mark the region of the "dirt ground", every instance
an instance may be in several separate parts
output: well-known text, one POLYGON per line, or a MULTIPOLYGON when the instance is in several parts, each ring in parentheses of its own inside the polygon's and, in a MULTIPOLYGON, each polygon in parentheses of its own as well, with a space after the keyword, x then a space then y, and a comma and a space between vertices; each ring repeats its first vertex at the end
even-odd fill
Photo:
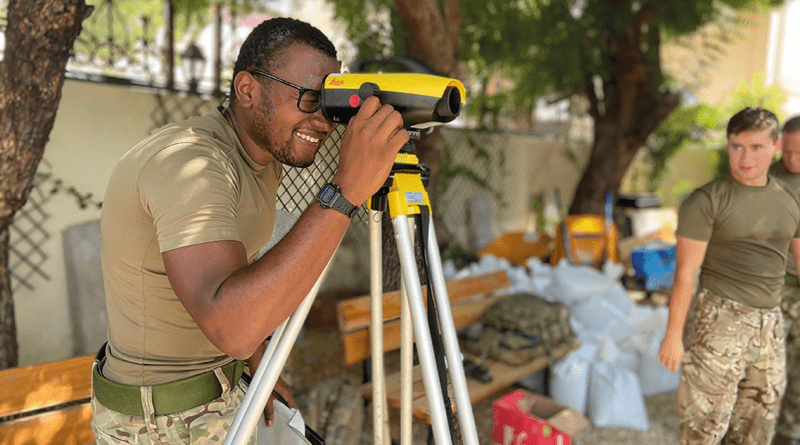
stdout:
MULTIPOLYGON (((284 372, 284 377, 293 388, 302 409, 307 396, 315 385, 330 379, 338 379, 356 384, 362 381, 363 371, 360 365, 346 366, 342 364, 338 333, 335 328, 327 328, 304 329, 302 336, 295 345, 284 372)), ((668 393, 645 398, 650 426, 648 432, 624 428, 599 428, 590 426, 573 436, 572 444, 577 445, 664 445, 677 444, 678 432, 678 424, 675 412, 675 393, 668 393)), ((473 406, 480 443, 484 445, 493 445, 492 435, 493 419, 493 401, 515 388, 510 387, 493 397, 485 399, 473 406)), ((364 445, 372 443, 371 422, 371 406, 367 405, 361 441, 364 445)), ((428 431, 426 424, 414 419, 414 443, 426 443, 428 431)), ((389 418, 396 418, 398 414, 392 410, 389 418)), ((391 421, 392 429, 399 423, 391 421)), ((392 431, 393 436, 397 433, 392 431)))

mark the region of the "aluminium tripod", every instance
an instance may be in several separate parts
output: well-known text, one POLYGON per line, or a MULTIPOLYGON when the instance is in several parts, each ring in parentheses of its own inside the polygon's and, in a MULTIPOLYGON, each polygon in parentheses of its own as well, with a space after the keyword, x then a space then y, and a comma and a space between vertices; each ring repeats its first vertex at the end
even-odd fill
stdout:
MULTIPOLYGON (((424 171, 414 153, 414 141, 420 134, 411 130, 411 139, 398 156, 387 182, 369 201, 372 315, 370 326, 373 367, 373 432, 375 444, 390 444, 383 364, 383 352, 381 214, 388 209, 392 219, 400 262, 402 279, 401 350, 401 444, 411 444, 412 386, 412 334, 416 341, 416 347, 431 415, 432 437, 437 445, 455 444, 453 412, 447 390, 447 374, 450 377, 462 440, 465 445, 478 445, 476 428, 438 249, 428 195, 424 188, 422 175, 424 171), (427 315, 414 250, 414 231, 409 221, 416 222, 428 284, 427 315)), ((225 441, 225 445, 240 445, 246 443, 255 428, 275 384, 327 271, 327 267, 314 287, 292 316, 277 329, 253 378, 244 400, 225 441)))

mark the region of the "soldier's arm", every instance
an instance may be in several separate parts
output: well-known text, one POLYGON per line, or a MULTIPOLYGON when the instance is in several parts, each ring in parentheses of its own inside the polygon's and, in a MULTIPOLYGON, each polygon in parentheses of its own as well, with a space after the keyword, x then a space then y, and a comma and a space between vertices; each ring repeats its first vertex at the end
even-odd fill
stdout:
POLYGON ((677 240, 676 253, 676 273, 670 297, 669 308, 669 319, 666 333, 659 352, 659 359, 670 370, 676 372, 684 356, 683 333, 688 311, 695 289, 695 281, 703 261, 708 245, 708 241, 699 241, 678 236, 677 240))
POLYGON ((793 238, 790 245, 790 248, 794 256, 796 269, 800 275, 800 238, 793 238))

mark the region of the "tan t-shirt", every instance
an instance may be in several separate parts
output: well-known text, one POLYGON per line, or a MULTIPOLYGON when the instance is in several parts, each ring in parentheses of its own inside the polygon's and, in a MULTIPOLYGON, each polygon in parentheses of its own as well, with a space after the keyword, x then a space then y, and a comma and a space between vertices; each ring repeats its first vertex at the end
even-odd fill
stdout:
POLYGON ((756 308, 775 308, 779 302, 790 239, 800 237, 800 193, 790 189, 782 182, 769 177, 767 186, 762 187, 744 186, 729 176, 711 182, 696 190, 681 204, 676 235, 694 240, 708 241, 708 246, 701 268, 700 285, 716 293, 756 308))
POLYGON ((277 191, 282 170, 279 163, 261 167, 248 156, 233 129, 218 110, 210 114, 163 128, 140 143, 122 157, 112 174, 105 196, 101 216, 101 245, 103 272, 109 320, 107 358, 104 375, 122 384, 149 385, 173 381, 201 373, 233 360, 210 343, 177 298, 166 275, 161 253, 176 248, 219 240, 241 240, 251 261, 270 237, 274 224, 277 191))
MULTIPOLYGON (((771 165, 769 172, 772 175, 788 184, 792 188, 795 190, 800 191, 800 174, 794 174, 788 171, 782 161, 778 161, 771 165)), ((790 249, 788 253, 786 268, 786 273, 795 276, 799 275, 798 274, 795 257, 794 256, 790 249)))

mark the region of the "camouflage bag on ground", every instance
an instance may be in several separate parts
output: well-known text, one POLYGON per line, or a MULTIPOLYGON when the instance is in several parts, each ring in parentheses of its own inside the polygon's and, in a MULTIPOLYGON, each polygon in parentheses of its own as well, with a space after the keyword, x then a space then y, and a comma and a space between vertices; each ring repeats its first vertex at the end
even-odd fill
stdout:
POLYGON ((551 303, 533 294, 516 294, 507 297, 494 304, 486 310, 482 318, 483 329, 478 331, 468 330, 462 339, 465 350, 483 358, 489 357, 513 365, 518 365, 529 362, 539 357, 547 356, 549 352, 555 348, 575 341, 575 336, 569 324, 569 309, 561 303, 551 303))

